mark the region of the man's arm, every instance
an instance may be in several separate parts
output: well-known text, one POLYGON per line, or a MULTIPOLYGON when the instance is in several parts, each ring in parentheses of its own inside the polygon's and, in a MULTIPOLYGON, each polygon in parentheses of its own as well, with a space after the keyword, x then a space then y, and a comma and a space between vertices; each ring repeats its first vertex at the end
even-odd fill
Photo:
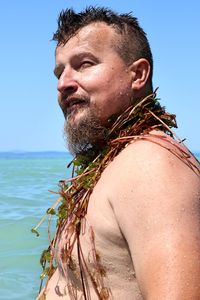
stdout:
POLYGON ((130 250, 138 282, 142 293, 145 299, 155 300, 170 299, 190 300, 200 299, 200 212, 199 208, 200 186, 200 181, 198 176, 187 166, 173 154, 164 148, 148 141, 140 141, 134 143, 126 148, 116 159, 110 175, 114 178, 113 183, 111 202, 113 209, 120 227, 128 243, 130 250))

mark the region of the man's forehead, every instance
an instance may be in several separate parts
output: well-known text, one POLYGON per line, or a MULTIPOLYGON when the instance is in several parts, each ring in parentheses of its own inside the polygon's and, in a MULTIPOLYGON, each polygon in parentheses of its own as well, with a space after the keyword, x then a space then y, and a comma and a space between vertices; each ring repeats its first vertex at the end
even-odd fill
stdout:
POLYGON ((110 26, 103 22, 95 22, 85 26, 79 30, 78 35, 81 36, 82 39, 86 39, 89 37, 93 38, 97 37, 97 38, 101 37, 105 39, 110 37, 113 36, 114 32, 114 31, 113 27, 110 26))
POLYGON ((55 49, 57 50, 60 46, 61 47, 69 45, 71 47, 81 45, 85 45, 89 44, 96 48, 100 48, 103 44, 101 43, 110 45, 114 38, 114 37, 118 37, 113 27, 110 26, 103 22, 95 22, 85 26, 77 31, 65 44, 57 45, 59 46, 55 49))

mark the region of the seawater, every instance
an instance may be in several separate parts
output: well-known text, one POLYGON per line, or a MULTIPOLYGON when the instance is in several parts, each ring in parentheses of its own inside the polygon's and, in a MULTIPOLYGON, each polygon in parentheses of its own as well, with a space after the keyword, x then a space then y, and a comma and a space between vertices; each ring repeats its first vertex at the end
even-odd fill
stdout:
MULTIPOLYGON (((47 153, 0 153, 0 300, 32 300, 36 298, 40 282, 40 278, 41 269, 39 261, 41 252, 47 247, 48 243, 46 231, 47 223, 44 224, 40 230, 40 236, 37 237, 31 233, 31 228, 35 226, 46 211, 54 202, 58 196, 48 191, 59 191, 58 184, 59 180, 71 177, 71 171, 66 167, 72 158, 68 153, 59 153, 49 152, 47 153)), ((196 155, 200 159, 200 153, 196 155)))
POLYGON ((39 289, 41 268, 39 262, 40 254, 47 247, 48 243, 46 231, 47 222, 41 227, 39 238, 31 232, 31 228, 35 226, 46 211, 54 202, 59 197, 48 190, 59 191, 58 183, 60 179, 65 179, 71 175, 67 166, 71 159, 70 155, 66 153, 0 153, 0 300, 31 300, 35 299, 39 289))

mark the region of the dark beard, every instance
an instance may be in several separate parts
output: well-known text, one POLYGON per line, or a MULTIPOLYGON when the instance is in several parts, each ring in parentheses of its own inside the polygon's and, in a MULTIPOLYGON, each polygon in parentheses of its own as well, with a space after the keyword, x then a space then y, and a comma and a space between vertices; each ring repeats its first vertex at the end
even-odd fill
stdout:
POLYGON ((64 135, 67 141, 68 148, 72 155, 84 154, 85 153, 91 148, 95 146, 96 147, 102 147, 106 142, 107 131, 106 127, 102 126, 97 116, 92 111, 88 111, 84 117, 76 122, 77 123, 70 122, 70 118, 69 116, 69 120, 66 120, 64 130, 64 135))

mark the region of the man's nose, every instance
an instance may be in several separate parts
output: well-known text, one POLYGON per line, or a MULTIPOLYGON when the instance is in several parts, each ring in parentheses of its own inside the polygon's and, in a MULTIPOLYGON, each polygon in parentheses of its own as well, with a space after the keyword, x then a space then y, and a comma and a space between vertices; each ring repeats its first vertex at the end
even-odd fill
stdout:
POLYGON ((57 87, 58 91, 62 94, 69 95, 72 93, 76 92, 78 88, 78 84, 77 81, 76 81, 72 71, 66 70, 64 70, 60 77, 58 81, 58 85, 57 87))

